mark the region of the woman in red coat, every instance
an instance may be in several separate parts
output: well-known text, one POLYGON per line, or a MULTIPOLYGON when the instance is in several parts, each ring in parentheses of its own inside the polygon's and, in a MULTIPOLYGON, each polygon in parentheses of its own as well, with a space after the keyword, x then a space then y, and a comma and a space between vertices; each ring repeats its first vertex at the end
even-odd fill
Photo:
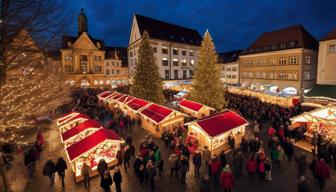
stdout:
POLYGON ((325 180, 327 180, 330 176, 330 171, 328 166, 323 158, 321 158, 316 166, 315 170, 316 176, 319 182, 321 192, 325 187, 325 180))
POLYGON ((231 192, 231 190, 233 186, 234 182, 233 175, 230 168, 228 164, 227 163, 226 167, 223 168, 221 175, 221 184, 224 190, 224 192, 231 192))
POLYGON ((250 177, 251 181, 253 181, 256 173, 257 171, 257 162, 254 157, 253 155, 252 155, 247 162, 247 170, 250 177))

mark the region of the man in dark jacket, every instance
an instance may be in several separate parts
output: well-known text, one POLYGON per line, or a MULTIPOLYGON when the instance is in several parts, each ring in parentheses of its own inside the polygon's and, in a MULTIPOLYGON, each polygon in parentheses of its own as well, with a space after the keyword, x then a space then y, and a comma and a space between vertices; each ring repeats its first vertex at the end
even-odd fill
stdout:
POLYGON ((46 162, 46 163, 43 170, 43 174, 44 176, 48 176, 50 181, 50 182, 51 187, 54 183, 55 174, 56 170, 56 166, 54 162, 50 159, 46 162))
POLYGON ((189 163, 188 159, 184 156, 182 154, 181 159, 181 161, 179 169, 180 169, 181 177, 181 184, 185 185, 183 184, 185 184, 186 175, 189 170, 189 163))
POLYGON ((103 173, 103 177, 102 175, 100 185, 104 190, 104 192, 109 192, 111 191, 110 186, 111 186, 113 182, 110 174, 108 170, 107 170, 103 173))
POLYGON ((153 191, 155 187, 154 182, 155 177, 157 174, 155 166, 154 166, 152 161, 150 159, 147 164, 147 176, 150 182, 151 191, 152 189, 153 191))
POLYGON ((127 168, 130 168, 130 164, 129 162, 131 157, 131 153, 129 147, 129 145, 126 145, 124 149, 124 167, 126 172, 127 172, 127 168))
POLYGON ((62 187, 64 188, 65 184, 64 185, 65 170, 67 169, 67 165, 65 161, 62 157, 60 157, 57 162, 56 165, 56 170, 60 179, 61 179, 62 183, 62 187))
POLYGON ((193 159, 193 163, 195 167, 194 172, 195 176, 199 176, 200 174, 200 168, 202 161, 202 156, 200 152, 198 151, 194 154, 193 159))
POLYGON ((113 180, 115 184, 116 192, 121 192, 121 186, 122 180, 122 176, 118 167, 117 166, 114 170, 113 180))
POLYGON ((97 164, 97 169, 98 173, 102 176, 100 177, 103 177, 106 170, 108 170, 108 165, 104 159, 100 159, 98 165, 97 164))
POLYGON ((300 178, 300 176, 305 176, 306 171, 308 166, 308 164, 306 160, 306 158, 304 153, 302 153, 300 157, 295 159, 296 160, 298 173, 297 178, 300 178))

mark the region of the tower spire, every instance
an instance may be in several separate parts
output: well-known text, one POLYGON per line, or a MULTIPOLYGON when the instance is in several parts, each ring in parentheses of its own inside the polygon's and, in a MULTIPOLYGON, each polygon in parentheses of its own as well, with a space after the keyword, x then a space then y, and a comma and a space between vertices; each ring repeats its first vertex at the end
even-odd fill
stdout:
POLYGON ((88 32, 87 20, 87 16, 85 15, 84 10, 85 9, 81 8, 81 11, 79 15, 78 16, 78 34, 81 34, 83 32, 88 32))

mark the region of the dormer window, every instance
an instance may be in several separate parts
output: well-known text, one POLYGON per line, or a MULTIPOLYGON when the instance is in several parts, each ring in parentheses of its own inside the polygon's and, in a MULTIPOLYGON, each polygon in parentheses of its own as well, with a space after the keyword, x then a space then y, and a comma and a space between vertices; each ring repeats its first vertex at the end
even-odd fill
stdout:
POLYGON ((293 41, 289 42, 289 47, 295 47, 296 45, 296 41, 293 41))
POLYGON ((72 42, 70 41, 68 41, 67 44, 68 47, 71 47, 72 46, 72 42))
POLYGON ((286 48, 285 43, 281 43, 280 46, 281 49, 285 49, 286 48))
POLYGON ((277 45, 273 45, 271 46, 272 50, 276 50, 277 49, 277 45))
POLYGON ((101 48, 101 44, 98 42, 97 41, 96 46, 99 48, 101 48))

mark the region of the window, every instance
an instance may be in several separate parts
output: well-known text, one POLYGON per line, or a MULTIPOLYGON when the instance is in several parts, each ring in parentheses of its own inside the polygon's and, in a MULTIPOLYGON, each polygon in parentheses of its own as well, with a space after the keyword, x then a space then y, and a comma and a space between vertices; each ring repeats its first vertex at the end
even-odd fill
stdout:
POLYGON ((194 65, 194 60, 190 60, 190 64, 193 65, 194 65))
POLYGON ((269 79, 277 79, 277 74, 274 72, 270 72, 269 75, 269 79))
POLYGON ((232 67, 232 71, 237 71, 237 68, 236 67, 232 67))
POLYGON ((266 79, 266 72, 262 72, 261 77, 262 79, 266 79))
POLYGON ((329 44, 328 47, 328 53, 336 53, 336 44, 329 44))
POLYGON ((182 66, 186 66, 187 64, 187 63, 186 59, 183 59, 181 60, 182 66))
POLYGON ((107 60, 105 66, 108 67, 109 67, 109 62, 107 60))
POLYGON ((281 43, 280 45, 280 49, 285 49, 286 48, 285 43, 281 43))
POLYGON ((186 50, 182 50, 182 55, 185 56, 186 56, 186 50))
POLYGON ((178 79, 178 70, 174 70, 174 79, 178 79))
POLYGON ((271 48, 272 50, 276 50, 277 49, 277 45, 272 45, 271 48))
POLYGON ((290 42, 289 43, 289 47, 293 48, 294 47, 296 46, 296 41, 292 41, 290 42))
POLYGON ((155 47, 152 48, 153 52, 153 53, 157 53, 157 48, 155 47))
POLYGON ((71 61, 72 60, 72 56, 70 55, 65 55, 65 60, 67 61, 71 61))
POLYGON ((169 79, 169 70, 165 70, 165 79, 169 79))
POLYGON ((65 65, 65 72, 69 72, 70 73, 74 72, 73 66, 71 65, 65 65))
POLYGON ((267 61, 266 60, 262 60, 261 63, 262 66, 266 66, 267 65, 267 61))
POLYGON ((287 79, 290 80, 297 80, 297 72, 295 71, 291 71, 293 72, 288 72, 288 76, 287 79))
POLYGON ((173 48, 173 55, 178 55, 178 49, 177 48, 173 48))
POLYGON ((177 58, 176 60, 174 57, 173 62, 173 66, 179 66, 179 62, 177 58))
POLYGON ((279 73, 279 79, 283 79, 281 80, 287 79, 286 74, 286 72, 282 71, 279 73))
POLYGON ((183 70, 183 79, 186 79, 187 77, 187 70, 183 70))
POLYGON ((193 71, 191 70, 188 72, 190 73, 190 77, 194 76, 193 75, 193 71))
POLYGON ((289 63, 292 64, 298 64, 298 57, 290 57, 289 59, 289 63))
POLYGON ((194 56, 194 50, 189 50, 189 54, 190 56, 194 56))
POLYGON ((231 75, 231 78, 235 79, 237 76, 235 75, 231 75))
POLYGON ((279 64, 284 65, 286 64, 286 57, 281 57, 279 60, 279 64))
POLYGON ((111 70, 111 75, 114 75, 115 74, 115 70, 111 70))
POLYGON ((224 65, 222 68, 223 72, 224 71, 226 70, 224 65))
POLYGON ((163 47, 162 50, 162 54, 168 54, 168 48, 167 47, 163 47))
POLYGON ((305 56, 305 62, 308 66, 309 65, 311 64, 311 57, 309 56, 305 56))
POLYGON ((261 62, 260 60, 255 60, 255 66, 260 66, 261 62))
POLYGON ((88 71, 88 62, 87 64, 88 60, 87 55, 80 55, 80 68, 82 73, 87 73, 88 71))
POLYGON ((248 73, 247 72, 243 72, 242 74, 243 78, 247 78, 248 77, 248 73))
POLYGON ((95 65, 94 67, 95 73, 101 73, 102 71, 102 67, 98 65, 95 65))
POLYGON ((94 58, 95 61, 98 61, 98 56, 95 55, 94 58))
POLYGON ((119 75, 120 73, 120 71, 118 70, 116 70, 116 74, 119 75))
POLYGON ((162 66, 168 66, 168 59, 166 58, 162 58, 162 66))
POLYGON ((110 70, 108 69, 106 69, 106 75, 110 75, 110 70))
POLYGON ((261 73, 260 72, 256 72, 256 78, 259 79, 261 78, 261 73))
POLYGON ((310 71, 304 71, 304 80, 311 80, 311 78, 310 71))
POLYGON ((253 72, 248 72, 248 78, 253 78, 253 72))
POLYGON ((227 71, 231 71, 231 68, 229 67, 228 66, 227 71))
POLYGON ((270 65, 276 65, 276 59, 274 58, 273 57, 270 61, 270 65))

